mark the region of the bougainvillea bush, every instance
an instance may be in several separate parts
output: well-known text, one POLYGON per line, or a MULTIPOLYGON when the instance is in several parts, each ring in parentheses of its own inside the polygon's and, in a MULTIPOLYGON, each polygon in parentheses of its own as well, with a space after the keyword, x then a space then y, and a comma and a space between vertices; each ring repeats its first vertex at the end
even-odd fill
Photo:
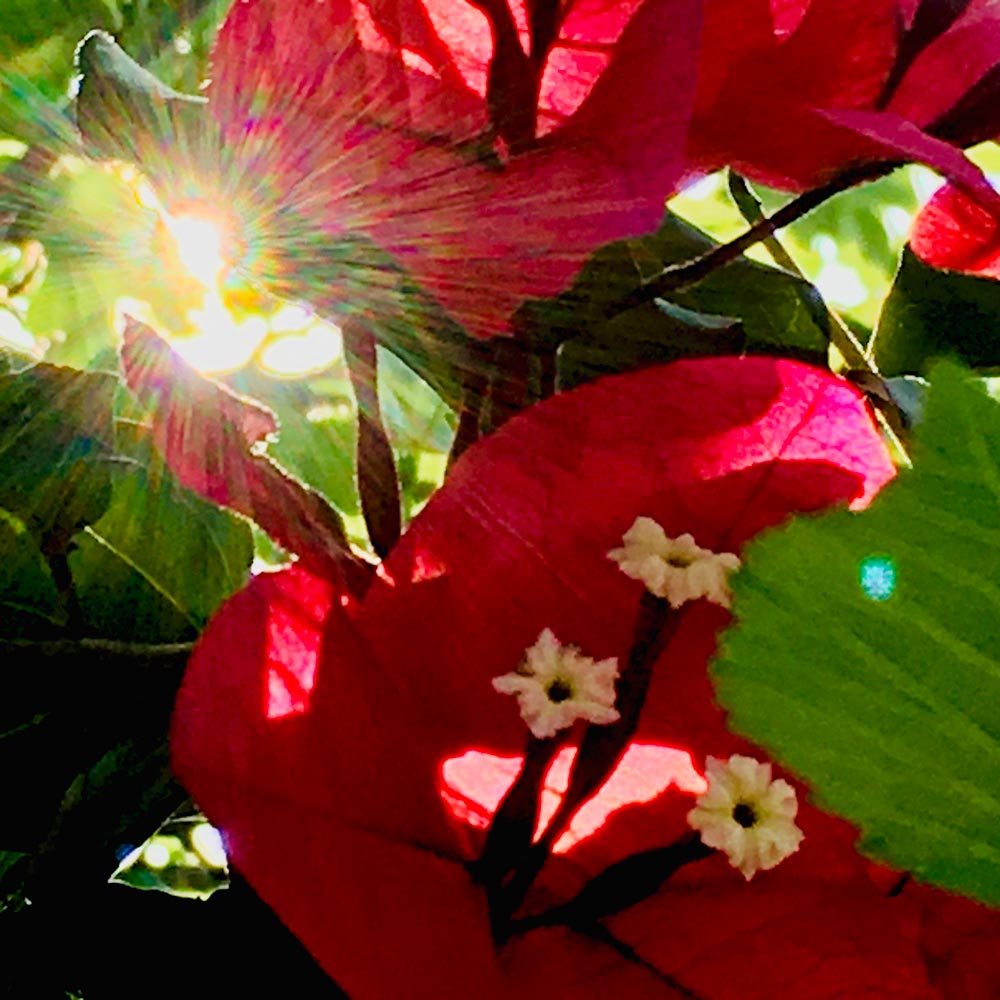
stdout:
POLYGON ((0 637, 6 681, 0 712, 0 762, 9 804, 0 823, 0 922, 6 995, 22 997, 263 996, 381 998, 989 998, 1000 996, 1000 422, 994 377, 1000 367, 1000 154, 1000 6, 988 0, 253 0, 137 5, 104 0, 84 15, 47 10, 0 34, 4 86, 0 343, 0 637), (846 259, 872 259, 865 309, 842 281, 846 259))

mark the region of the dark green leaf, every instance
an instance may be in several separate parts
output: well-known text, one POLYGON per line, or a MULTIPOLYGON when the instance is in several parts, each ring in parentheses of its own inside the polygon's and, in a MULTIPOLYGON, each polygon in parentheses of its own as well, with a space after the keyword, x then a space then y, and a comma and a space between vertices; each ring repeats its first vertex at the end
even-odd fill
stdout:
POLYGON ((20 373, 0 375, 0 506, 12 512, 49 547, 65 542, 82 527, 100 519, 110 499, 110 457, 112 434, 112 402, 118 380, 113 376, 39 364, 20 373))
POLYGON ((35 540, 22 524, 4 511, 0 511, 0 620, 3 636, 8 638, 19 637, 44 631, 59 619, 59 596, 49 569, 35 540))
POLYGON ((746 568, 734 580, 736 625, 726 636, 713 672, 734 728, 774 751, 777 758, 810 780, 823 804, 862 826, 864 850, 928 881, 996 905, 1000 902, 1000 666, 997 656, 997 625, 1000 608, 1000 409, 958 369, 944 363, 934 369, 926 418, 916 432, 913 471, 902 472, 865 513, 840 511, 815 518, 803 518, 754 542, 746 553, 746 568))
POLYGON ((884 303, 874 339, 874 356, 879 369, 886 375, 925 374, 929 364, 938 356, 952 356, 976 368, 992 370, 1000 369, 1000 283, 993 279, 931 268, 908 249, 903 254, 893 287, 884 303))
POLYGON ((733 353, 742 349, 779 354, 820 362, 826 359, 828 341, 809 304, 818 294, 807 282, 786 272, 744 258, 735 261, 698 284, 673 294, 668 302, 660 300, 618 313, 616 305, 666 265, 695 259, 718 245, 702 232, 669 212, 659 230, 650 236, 611 244, 601 249, 586 264, 571 288, 557 299, 530 302, 522 312, 523 325, 539 343, 573 342, 562 347, 559 370, 560 385, 570 386, 598 374, 689 356, 733 353))
POLYGON ((105 515, 79 539, 70 563, 84 618, 92 632, 125 640, 165 643, 188 635, 200 628, 222 601, 244 583, 252 556, 252 539, 249 525, 178 486, 140 428, 124 423, 119 428, 120 461, 116 464, 112 500, 105 515))
POLYGON ((692 357, 741 353, 747 342, 739 320, 723 317, 713 317, 658 300, 652 307, 630 310, 607 321, 595 331, 589 330, 562 345, 558 355, 558 382, 560 390, 564 391, 607 374, 692 357), (671 306, 669 310, 659 304, 671 306))

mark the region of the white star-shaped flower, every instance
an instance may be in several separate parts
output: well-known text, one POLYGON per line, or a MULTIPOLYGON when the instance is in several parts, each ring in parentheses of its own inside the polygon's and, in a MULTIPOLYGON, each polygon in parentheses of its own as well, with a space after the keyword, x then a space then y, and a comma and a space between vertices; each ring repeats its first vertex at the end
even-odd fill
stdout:
POLYGON ((749 882, 757 871, 770 869, 798 850, 804 835, 794 822, 797 811, 796 793, 790 784, 782 779, 772 780, 772 766, 742 755, 733 755, 726 762, 709 756, 706 761, 707 791, 696 799, 696 807, 688 813, 688 824, 699 832, 701 840, 708 846, 725 852, 732 866, 738 868, 749 882))
POLYGON ((728 583, 729 575, 741 566, 740 560, 734 553, 718 553, 699 547, 692 536, 686 533, 676 538, 669 538, 660 524, 651 518, 639 516, 623 537, 623 547, 610 551, 607 556, 615 561, 628 577, 642 581, 651 593, 667 600, 672 608, 677 609, 687 602, 703 598, 727 608, 732 605, 728 583))
POLYGON ((584 655, 575 647, 562 645, 550 629, 546 628, 526 651, 524 659, 516 671, 492 679, 495 691, 516 696, 522 717, 535 737, 545 739, 570 726, 579 718, 597 724, 607 724, 617 721, 621 715, 613 708, 616 697, 615 682, 618 675, 618 665, 616 657, 598 661, 584 655))

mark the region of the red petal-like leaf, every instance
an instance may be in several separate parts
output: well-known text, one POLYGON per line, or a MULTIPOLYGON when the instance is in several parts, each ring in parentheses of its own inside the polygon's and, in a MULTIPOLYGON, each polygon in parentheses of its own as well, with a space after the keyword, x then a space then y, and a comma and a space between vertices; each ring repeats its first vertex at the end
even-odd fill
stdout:
MULTIPOLYGON (((338 981, 356 998, 407 995, 517 997, 622 995, 656 998, 947 996, 945 981, 998 985, 994 972, 960 945, 961 927, 994 943, 998 932, 977 907, 952 914, 944 894, 906 889, 894 899, 853 850, 851 829, 803 803, 800 819, 807 838, 797 856, 748 885, 718 856, 684 869, 652 897, 601 922, 518 933, 499 950, 492 942, 485 898, 463 867, 482 843, 481 829, 513 774, 527 735, 514 707, 492 691, 489 679, 512 668, 543 626, 594 656, 625 655, 641 589, 604 557, 637 513, 658 517, 672 533, 690 530, 703 545, 732 548, 789 513, 844 500, 863 505, 893 472, 859 395, 843 381, 795 363, 761 359, 692 361, 600 381, 542 404, 469 451, 390 557, 381 577, 360 604, 344 600, 341 588, 298 569, 258 578, 220 610, 201 640, 179 696, 173 734, 175 769, 224 835, 234 862, 338 981)), ((620 768, 544 872, 532 908, 570 899, 586 876, 629 853, 669 843, 680 831, 695 783, 672 745, 719 756, 747 746, 728 735, 707 683, 705 665, 725 613, 695 604, 658 662, 639 732, 620 768), (670 789, 674 777, 689 793, 670 789)), ((557 797, 565 779, 552 774, 549 794, 557 797)))
POLYGON ((926 123, 944 123, 949 113, 971 89, 997 68, 1000 57, 1000 9, 993 0, 967 0, 963 3, 944 4, 937 0, 924 0, 925 7, 958 10, 962 11, 944 33, 930 41, 918 54, 893 95, 890 107, 892 111, 915 122, 926 123))
POLYGON ((367 567, 352 554, 338 515, 319 494, 303 485, 262 452, 268 438, 278 430, 275 415, 257 402, 243 398, 192 370, 151 328, 126 316, 120 355, 127 384, 148 409, 155 445, 180 483, 207 499, 254 520, 277 541, 315 571, 348 583, 349 589, 360 593, 371 574, 367 567))
POLYGON ((934 267, 977 274, 987 277, 1000 278, 1000 219, 953 187, 946 186, 939 190, 918 215, 910 235, 910 246, 920 259, 934 267))
MULTIPOLYGON (((666 199, 688 173, 683 151, 693 95, 702 0, 632 0, 617 5, 595 0, 556 5, 530 5, 532 19, 518 3, 475 4, 462 0, 262 0, 236 5, 222 28, 215 52, 212 106, 224 137, 223 174, 242 186, 243 227, 259 245, 263 266, 294 283, 296 260, 282 249, 310 237, 369 239, 389 253, 471 332, 482 337, 505 332, 507 318, 525 298, 559 292, 597 245, 655 228, 666 199), (640 92, 670 99, 635 99, 640 92), (522 48, 532 36, 532 58, 522 48)), ((343 287, 332 288, 324 307, 377 310, 386 275, 358 266, 343 287)))
POLYGON ((938 136, 963 145, 1000 132, 994 80, 1000 70, 1000 9, 989 0, 947 4, 932 0, 902 4, 897 0, 826 0, 773 4, 760 0, 708 0, 706 17, 708 26, 690 147, 693 162, 707 170, 728 162, 762 182, 793 190, 817 186, 849 168, 868 162, 915 160, 926 163, 989 200, 991 194, 977 171, 956 150, 934 142, 938 136))

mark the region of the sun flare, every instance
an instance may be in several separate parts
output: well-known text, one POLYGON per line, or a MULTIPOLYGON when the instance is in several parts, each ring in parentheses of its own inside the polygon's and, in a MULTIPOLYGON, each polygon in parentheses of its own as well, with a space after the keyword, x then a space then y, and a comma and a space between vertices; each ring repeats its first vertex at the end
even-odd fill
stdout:
POLYGON ((120 297, 115 306, 116 326, 124 315, 132 315, 163 333, 177 353, 201 373, 217 375, 236 371, 254 362, 271 377, 300 378, 329 369, 343 359, 340 328, 300 305, 272 299, 238 277, 242 219, 217 208, 210 196, 171 202, 163 201, 148 180, 130 164, 117 164, 110 170, 129 187, 137 205, 155 219, 155 237, 151 245, 173 314, 173 322, 165 321, 156 304, 139 296, 120 297))
POLYGON ((200 214, 185 213, 174 216, 164 211, 162 217, 164 225, 173 238, 178 260, 188 273, 206 288, 215 289, 229 264, 226 252, 227 241, 225 221, 200 214))

